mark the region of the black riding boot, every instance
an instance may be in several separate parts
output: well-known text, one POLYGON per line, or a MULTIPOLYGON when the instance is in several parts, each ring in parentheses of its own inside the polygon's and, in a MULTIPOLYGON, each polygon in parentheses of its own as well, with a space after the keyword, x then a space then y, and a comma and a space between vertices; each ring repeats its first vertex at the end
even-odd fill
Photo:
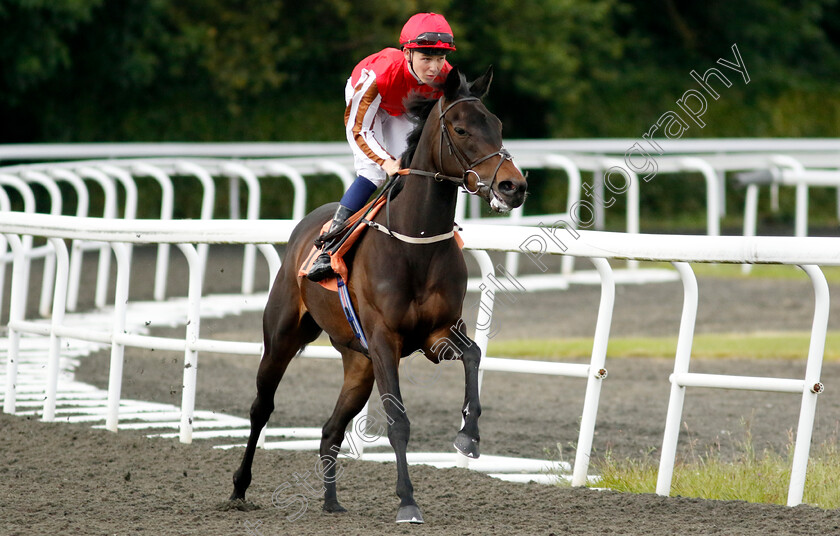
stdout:
MULTIPOLYGON (((341 237, 340 235, 325 241, 321 253, 317 258, 311 267, 306 277, 313 282, 318 282, 322 280, 335 275, 331 265, 331 258, 327 251, 336 246, 341 237)), ((340 204, 334 215, 328 231, 328 233, 340 227, 346 222, 348 218, 354 214, 354 211, 340 204)))

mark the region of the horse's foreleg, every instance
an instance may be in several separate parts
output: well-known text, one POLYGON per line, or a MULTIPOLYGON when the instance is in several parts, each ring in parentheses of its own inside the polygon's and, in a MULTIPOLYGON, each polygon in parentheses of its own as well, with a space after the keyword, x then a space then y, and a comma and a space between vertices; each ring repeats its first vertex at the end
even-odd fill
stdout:
POLYGON ((388 439, 396 455, 397 475, 396 493, 400 499, 400 505, 396 519, 397 523, 423 523, 423 516, 415 501, 413 494, 414 490, 409 476, 406 454, 410 433, 410 424, 400 392, 398 373, 398 364, 401 348, 399 344, 393 342, 391 338, 382 333, 371 336, 370 347, 376 381, 388 423, 388 439))
POLYGON ((320 449, 320 457, 323 468, 324 490, 324 500, 323 509, 328 512, 342 512, 346 511, 338 502, 336 492, 336 482, 342 473, 337 469, 337 459, 347 425, 362 410, 370 395, 374 380, 373 369, 370 360, 359 353, 344 349, 342 353, 344 364, 344 383, 332 415, 323 427, 320 449))
POLYGON ((481 413, 481 407, 479 397, 479 368, 481 356, 480 350, 476 344, 467 338, 461 348, 462 356, 465 372, 465 397, 462 412, 464 423, 463 427, 458 433, 454 442, 455 448, 462 454, 471 458, 478 458, 480 454, 479 447, 479 437, 478 419, 481 413))
POLYGON ((434 332, 427 341, 424 352, 429 352, 440 362, 459 359, 463 361, 465 373, 465 396, 462 408, 463 426, 455 438, 454 445, 458 452, 471 458, 478 458, 480 454, 479 449, 479 436, 478 419, 481 413, 481 407, 479 399, 479 368, 481 357, 481 352, 476 343, 466 336, 464 321, 460 321, 447 329, 434 332))

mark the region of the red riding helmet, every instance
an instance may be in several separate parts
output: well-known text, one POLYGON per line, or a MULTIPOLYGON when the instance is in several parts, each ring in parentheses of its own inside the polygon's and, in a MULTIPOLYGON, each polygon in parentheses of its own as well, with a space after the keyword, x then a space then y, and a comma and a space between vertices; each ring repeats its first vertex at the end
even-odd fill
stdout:
POLYGON ((399 40, 401 46, 406 49, 431 48, 452 51, 456 50, 454 43, 454 37, 451 27, 442 15, 434 13, 419 13, 412 16, 406 23, 402 29, 399 40))

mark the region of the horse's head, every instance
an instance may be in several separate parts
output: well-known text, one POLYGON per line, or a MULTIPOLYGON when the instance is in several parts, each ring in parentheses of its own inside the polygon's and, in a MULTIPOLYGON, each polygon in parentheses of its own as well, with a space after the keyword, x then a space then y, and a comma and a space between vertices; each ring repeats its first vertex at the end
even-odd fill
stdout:
POLYGON ((506 212, 523 204, 526 195, 527 181, 513 162, 509 153, 504 149, 502 141, 502 123, 497 117, 488 111, 481 101, 488 91, 493 75, 491 66, 485 74, 471 83, 467 83, 464 76, 454 67, 448 75, 444 87, 444 94, 436 108, 440 126, 439 171, 444 174, 463 177, 464 188, 487 201, 495 212, 506 212))

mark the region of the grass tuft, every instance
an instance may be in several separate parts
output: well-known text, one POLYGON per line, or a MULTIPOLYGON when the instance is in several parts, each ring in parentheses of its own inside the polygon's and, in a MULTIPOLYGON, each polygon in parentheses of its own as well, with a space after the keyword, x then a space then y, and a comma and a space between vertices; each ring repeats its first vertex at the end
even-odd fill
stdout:
MULTIPOLYGON (((809 332, 760 332, 756 333, 719 334, 695 335, 692 347, 692 358, 785 359, 796 359, 803 360, 807 358, 810 336, 809 332)), ((488 356, 536 359, 578 359, 590 356, 594 339, 588 338, 552 339, 524 339, 491 341, 488 347, 488 356)), ((673 357, 676 351, 677 337, 614 337, 609 340, 607 358, 630 357, 673 357)), ((840 332, 829 332, 826 340, 824 362, 840 361, 840 332)))
MULTIPOLYGON (((733 460, 724 460, 718 451, 713 450, 701 455, 690 452, 687 458, 676 463, 674 469, 671 492, 671 496, 696 497, 715 500, 741 500, 754 503, 786 504, 793 453, 793 439, 789 443, 788 452, 783 455, 771 450, 756 451, 748 430, 745 439, 739 443, 739 452, 733 460)), ((601 480, 589 486, 633 493, 655 493, 659 462, 648 456, 640 460, 629 459, 618 460, 608 454, 603 458, 593 462, 591 472, 599 475, 601 480)), ((840 452, 836 438, 816 446, 812 451, 807 471, 803 502, 824 509, 840 508, 840 490, 836 484, 836 479, 840 466, 840 452)))
MULTIPOLYGON (((805 272, 796 266, 792 265, 770 264, 753 264, 749 273, 743 273, 741 264, 707 263, 692 263, 691 266, 696 276, 701 277, 732 279, 765 279, 788 280, 799 280, 807 282, 809 278, 805 272)), ((821 269, 829 283, 840 283, 840 266, 823 266, 821 269)), ((643 262, 642 266, 651 268, 666 269, 674 269, 670 263, 650 262, 643 262)))

